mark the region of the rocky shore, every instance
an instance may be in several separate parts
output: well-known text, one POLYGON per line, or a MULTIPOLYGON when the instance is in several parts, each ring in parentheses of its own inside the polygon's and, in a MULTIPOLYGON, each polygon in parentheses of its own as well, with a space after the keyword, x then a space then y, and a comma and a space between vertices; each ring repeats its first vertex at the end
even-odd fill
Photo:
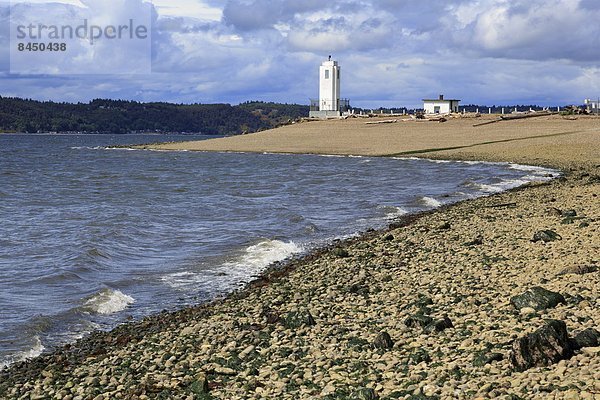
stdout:
MULTIPOLYGON (((13 399, 468 399, 480 398, 521 399, 538 398, 575 399, 600 399, 600 228, 600 161, 573 157, 573 162, 552 164, 565 170, 565 175, 547 184, 538 184, 445 207, 434 212, 411 216, 392 224, 388 230, 368 232, 360 238, 338 243, 300 259, 272 267, 262 278, 224 299, 173 313, 163 313, 135 323, 123 325, 108 333, 96 333, 60 350, 0 371, 0 398, 13 399)), ((453 155, 464 158, 477 157, 476 153, 453 155)))

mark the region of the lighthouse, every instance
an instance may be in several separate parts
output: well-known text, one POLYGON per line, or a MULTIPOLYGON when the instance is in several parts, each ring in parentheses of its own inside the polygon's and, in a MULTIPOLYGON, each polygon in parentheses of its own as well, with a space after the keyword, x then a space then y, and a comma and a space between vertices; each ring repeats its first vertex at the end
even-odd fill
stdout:
POLYGON ((330 55, 327 61, 323 61, 319 69, 319 100, 311 99, 310 117, 324 118, 333 117, 338 117, 348 109, 349 103, 347 99, 340 99, 341 69, 337 61, 332 60, 330 55))
POLYGON ((339 111, 340 95, 340 73, 341 69, 337 61, 332 61, 330 55, 328 61, 323 62, 320 67, 319 103, 319 111, 339 111))

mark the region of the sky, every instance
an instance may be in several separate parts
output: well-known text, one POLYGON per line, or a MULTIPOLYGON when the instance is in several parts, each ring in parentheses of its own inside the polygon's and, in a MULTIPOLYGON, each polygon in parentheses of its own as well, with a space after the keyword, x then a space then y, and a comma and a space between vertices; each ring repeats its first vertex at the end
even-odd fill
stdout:
POLYGON ((253 100, 308 104, 310 98, 318 97, 318 66, 330 55, 342 66, 341 94, 357 107, 420 107, 421 99, 439 96, 461 99, 463 104, 526 104, 551 105, 581 104, 585 98, 597 98, 600 93, 600 0, 329 0, 155 0, 150 3, 139 0, 37 0, 4 2, 0 1, 0 95, 47 100, 74 102, 103 98, 184 103, 237 103, 253 100), (49 24, 67 21, 73 24, 84 17, 102 26, 135 18, 150 27, 147 41, 101 41, 90 47, 83 39, 69 43, 69 52, 62 54, 15 52, 18 42, 13 33, 17 21, 49 24))

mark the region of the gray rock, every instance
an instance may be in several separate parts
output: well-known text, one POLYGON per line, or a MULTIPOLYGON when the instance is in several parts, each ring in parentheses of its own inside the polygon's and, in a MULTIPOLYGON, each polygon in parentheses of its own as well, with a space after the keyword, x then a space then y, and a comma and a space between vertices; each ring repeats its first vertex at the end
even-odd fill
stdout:
POLYGON ((436 320, 430 324, 425 327, 425 331, 430 332, 441 332, 448 328, 453 328, 454 326, 451 320, 446 316, 445 315, 442 319, 436 320))
POLYGON ((586 300, 584 297, 579 294, 572 295, 568 294, 566 294, 565 297, 567 305, 577 305, 586 300))
POLYGON ((451 229, 451 224, 448 222, 444 222, 437 226, 438 231, 439 230, 447 230, 451 229))
POLYGON ((496 352, 491 352, 488 350, 484 350, 479 352, 475 353, 473 360, 473 365, 476 367, 481 367, 494 361, 500 361, 504 358, 503 354, 496 352))
POLYGON ((417 301, 414 303, 420 306, 434 305, 433 304, 433 300, 429 297, 425 295, 419 293, 417 301))
POLYGON ((481 235, 477 235, 471 240, 464 243, 465 246, 475 246, 483 244, 483 236, 481 235))
POLYGON ((432 359, 428 352, 424 349, 420 348, 413 352, 408 356, 408 364, 411 365, 415 365, 419 364, 423 362, 429 363, 432 359))
POLYGON ((513 343, 510 357, 510 361, 514 369, 518 371, 524 371, 530 368, 535 367, 548 366, 561 360, 570 358, 573 354, 573 348, 567 332, 566 325, 563 321, 553 320, 549 320, 545 325, 529 335, 516 339, 513 343))
POLYGON ((558 275, 562 275, 575 274, 582 275, 595 272, 599 271, 597 266, 590 265, 587 265, 583 266, 571 266, 564 269, 558 273, 558 275))
POLYGON ((207 377, 203 374, 199 374, 196 378, 196 380, 190 384, 189 388, 192 393, 198 396, 209 393, 209 385, 207 377))
POLYGON ((384 239, 382 240, 386 241, 390 241, 394 240, 394 235, 392 234, 388 234, 382 238, 384 239))
POLYGON ((373 343, 374 348, 385 349, 389 349, 393 348, 394 344, 390 336, 387 332, 381 332, 376 338, 373 343))
POLYGON ((600 332, 593 328, 589 328, 576 335, 573 340, 572 344, 575 349, 580 349, 586 347, 596 347, 600 345, 600 332))
POLYGON ((520 295, 514 296, 510 299, 511 304, 518 310, 528 307, 532 308, 538 311, 543 309, 552 308, 561 303, 566 303, 565 298, 559 293, 550 291, 538 286, 530 289, 526 292, 520 295))
POLYGON ((559 208, 553 207, 552 207, 548 209, 548 214, 552 216, 556 216, 561 217, 563 212, 559 208))
POLYGON ((419 314, 415 314, 408 317, 404 320, 404 324, 408 327, 415 328, 424 328, 433 323, 433 319, 429 316, 423 314, 417 313, 419 314))
POLYGON ((356 391, 353 394, 351 398, 354 400, 378 400, 379 398, 374 390, 370 388, 361 388, 356 391))
POLYGON ((545 243, 558 240, 562 240, 562 237, 557 233, 551 230, 540 230, 533 235, 532 242, 536 242, 541 241, 545 243))
POLYGON ((367 295, 371 292, 370 291, 369 287, 364 280, 360 282, 354 283, 347 288, 347 292, 354 294, 363 295, 367 295))
POLYGON ((289 312, 284 319, 284 324, 287 328, 292 329, 299 328, 305 326, 312 326, 317 325, 312 315, 306 310, 302 310, 304 311, 289 312))
POLYGON ((341 258, 345 258, 349 257, 349 254, 347 250, 340 247, 337 247, 332 250, 332 254, 336 257, 341 258))
POLYGON ((261 312, 261 316, 265 318, 268 325, 269 324, 274 324, 280 322, 281 318, 278 312, 268 307, 263 307, 262 311, 261 312))

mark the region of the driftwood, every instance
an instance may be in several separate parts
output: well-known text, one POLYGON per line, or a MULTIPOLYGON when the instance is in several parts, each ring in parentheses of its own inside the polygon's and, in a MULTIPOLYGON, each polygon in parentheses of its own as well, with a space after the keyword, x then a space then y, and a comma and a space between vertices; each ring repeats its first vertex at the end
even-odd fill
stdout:
POLYGON ((384 124, 395 123, 399 121, 396 119, 392 120, 390 120, 376 121, 366 122, 365 124, 369 125, 376 124, 384 124))
POLYGON ((410 115, 410 119, 401 120, 404 122, 408 121, 417 122, 438 122, 442 123, 447 121, 448 114, 444 114, 440 115, 436 114, 428 117, 428 116, 422 114, 415 116, 414 115, 410 115))
POLYGON ((425 118, 426 121, 437 122, 438 122, 442 123, 447 121, 448 120, 444 117, 434 117, 432 118, 425 118))
POLYGON ((472 125, 475 127, 491 124, 503 121, 515 120, 529 118, 548 116, 552 115, 553 113, 546 111, 541 112, 536 112, 519 114, 515 114, 503 115, 496 119, 495 120, 487 121, 472 125))
POLYGON ((511 120, 520 119, 531 118, 535 117, 548 116, 552 114, 553 113, 547 112, 534 112, 532 113, 516 114, 502 115, 500 118, 503 120, 511 120))

